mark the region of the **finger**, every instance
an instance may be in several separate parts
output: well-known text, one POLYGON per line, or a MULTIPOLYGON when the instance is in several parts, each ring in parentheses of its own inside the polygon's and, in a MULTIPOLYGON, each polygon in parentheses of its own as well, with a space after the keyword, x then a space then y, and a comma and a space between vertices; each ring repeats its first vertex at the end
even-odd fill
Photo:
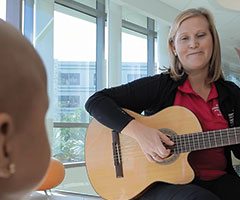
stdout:
POLYGON ((161 132, 159 133, 161 133, 160 136, 161 140, 166 144, 172 146, 170 145, 174 145, 174 143, 168 136, 161 132))
POLYGON ((161 158, 165 158, 169 156, 171 152, 171 150, 170 149, 166 149, 163 144, 161 144, 157 147, 157 152, 158 154, 161 158))
POLYGON ((145 154, 145 155, 148 160, 148 161, 153 162, 155 162, 154 158, 152 158, 154 157, 149 154, 145 154))
POLYGON ((155 153, 151 156, 154 161, 161 162, 163 161, 163 158, 157 154, 155 153))

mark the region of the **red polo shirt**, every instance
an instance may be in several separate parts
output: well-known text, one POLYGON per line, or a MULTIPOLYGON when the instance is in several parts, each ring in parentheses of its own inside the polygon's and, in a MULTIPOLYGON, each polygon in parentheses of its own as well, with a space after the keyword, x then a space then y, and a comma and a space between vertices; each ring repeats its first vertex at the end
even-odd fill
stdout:
MULTIPOLYGON (((214 84, 211 85, 211 89, 208 97, 206 101, 195 92, 192 88, 188 79, 182 84, 184 85, 179 86, 175 98, 174 105, 177 105, 185 107, 192 111, 198 119, 202 127, 202 131, 207 131, 214 130, 223 129, 228 127, 228 123, 224 118, 219 108, 218 101, 218 94, 216 88, 214 84)), ((226 165, 226 159, 224 155, 224 148, 213 148, 204 150, 194 151, 189 154, 189 162, 193 169, 196 177, 202 180, 212 180, 221 176, 227 172, 225 171, 226 165)))

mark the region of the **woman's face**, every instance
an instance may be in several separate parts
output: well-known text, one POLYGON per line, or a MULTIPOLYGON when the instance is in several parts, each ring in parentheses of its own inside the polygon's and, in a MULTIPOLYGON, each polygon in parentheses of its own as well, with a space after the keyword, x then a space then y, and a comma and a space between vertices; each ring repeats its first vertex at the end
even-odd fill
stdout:
POLYGON ((209 29, 209 24, 207 20, 204 16, 198 16, 192 17, 187 19, 182 22, 176 34, 173 47, 173 51, 175 51, 184 69, 188 74, 200 71, 200 72, 204 70, 208 70, 209 62, 211 58, 213 50, 213 39, 209 29))

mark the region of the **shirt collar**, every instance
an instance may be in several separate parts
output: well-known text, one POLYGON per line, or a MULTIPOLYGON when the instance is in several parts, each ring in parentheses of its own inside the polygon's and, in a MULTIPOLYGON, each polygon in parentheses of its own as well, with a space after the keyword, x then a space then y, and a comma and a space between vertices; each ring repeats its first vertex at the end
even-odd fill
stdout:
MULTIPOLYGON (((178 86, 178 90, 184 93, 189 94, 193 94, 199 96, 192 88, 192 87, 189 80, 187 78, 184 83, 182 85, 178 86)), ((216 87, 214 83, 211 84, 211 89, 209 94, 208 97, 207 101, 214 99, 218 97, 218 93, 216 87)))

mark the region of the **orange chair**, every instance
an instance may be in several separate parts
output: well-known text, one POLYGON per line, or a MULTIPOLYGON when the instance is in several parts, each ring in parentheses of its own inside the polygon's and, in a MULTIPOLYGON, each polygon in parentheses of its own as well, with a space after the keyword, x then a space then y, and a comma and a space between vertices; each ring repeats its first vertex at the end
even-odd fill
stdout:
POLYGON ((65 176, 65 170, 64 166, 60 161, 55 158, 51 158, 49 165, 49 166, 45 175, 43 179, 40 184, 36 190, 39 191, 45 191, 45 194, 47 190, 50 190, 55 187, 59 185, 63 180, 65 176))

